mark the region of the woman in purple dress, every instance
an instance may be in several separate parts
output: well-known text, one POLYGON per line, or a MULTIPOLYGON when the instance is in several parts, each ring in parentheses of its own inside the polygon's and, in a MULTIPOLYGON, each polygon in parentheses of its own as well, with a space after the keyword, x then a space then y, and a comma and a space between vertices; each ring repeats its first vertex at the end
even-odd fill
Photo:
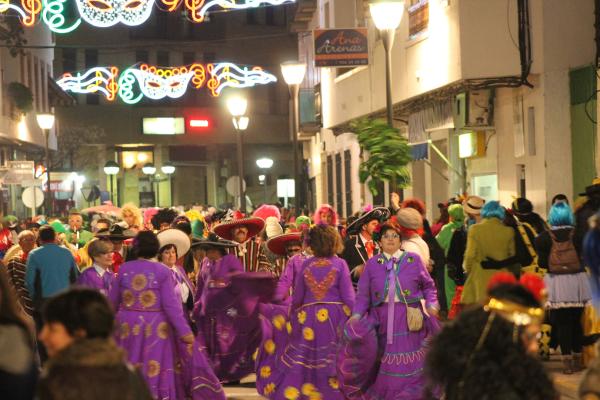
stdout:
POLYGON ((140 369, 154 397, 161 400, 172 400, 185 398, 185 391, 180 376, 180 362, 177 356, 178 341, 191 346, 194 342, 194 336, 183 314, 180 298, 176 298, 175 281, 170 270, 162 264, 152 260, 159 250, 159 241, 151 231, 141 231, 133 241, 133 251, 138 256, 137 260, 124 263, 121 267, 110 293, 110 299, 117 313, 116 318, 117 330, 115 337, 117 344, 127 351, 128 361, 140 369))
POLYGON ((352 316, 346 325, 337 364, 341 388, 348 399, 375 400, 418 400, 423 398, 425 348, 431 336, 439 331, 440 327, 436 317, 438 308, 437 295, 434 283, 418 255, 401 250, 400 230, 395 222, 388 222, 381 227, 379 234, 382 253, 369 259, 358 284, 358 292, 352 316), (415 313, 423 316, 420 324, 418 316, 408 323, 409 307, 411 318, 415 313))
POLYGON ((93 262, 92 266, 85 269, 80 275, 77 280, 77 284, 95 289, 107 296, 115 279, 112 267, 113 246, 110 241, 98 239, 94 239, 89 243, 87 251, 89 256, 93 262))
POLYGON ((257 382, 256 386, 259 393, 271 399, 325 399, 330 400, 345 399, 339 387, 336 371, 336 350, 342 327, 349 316, 354 303, 355 296, 348 268, 346 262, 334 254, 341 252, 342 240, 336 229, 332 226, 318 225, 310 230, 309 238, 314 257, 307 259, 295 281, 289 318, 278 306, 261 308, 263 325, 263 339, 256 359, 257 382))

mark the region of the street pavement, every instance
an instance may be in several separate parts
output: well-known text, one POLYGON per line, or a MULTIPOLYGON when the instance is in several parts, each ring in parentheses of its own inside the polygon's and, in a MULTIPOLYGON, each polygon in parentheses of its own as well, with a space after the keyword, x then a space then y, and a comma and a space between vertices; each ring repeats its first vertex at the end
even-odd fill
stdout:
POLYGON ((225 391, 227 399, 234 400, 252 400, 265 399, 258 394, 255 388, 255 375, 252 375, 242 380, 240 384, 235 386, 225 386, 225 391))

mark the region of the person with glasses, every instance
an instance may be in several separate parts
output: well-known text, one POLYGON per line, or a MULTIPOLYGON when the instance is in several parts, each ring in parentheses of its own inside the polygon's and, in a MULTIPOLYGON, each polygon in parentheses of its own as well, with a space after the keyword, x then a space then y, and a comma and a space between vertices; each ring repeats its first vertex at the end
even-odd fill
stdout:
POLYGON ((375 233, 383 252, 369 259, 358 283, 358 291, 352 317, 346 324, 337 363, 340 386, 347 398, 376 399, 386 400, 397 399, 423 399, 422 392, 425 381, 422 373, 427 345, 431 337, 441 329, 437 317, 439 308, 435 284, 418 254, 402 250, 401 228, 393 217, 375 233))
POLYGON ((113 246, 110 241, 94 238, 89 244, 87 251, 93 263, 92 266, 85 269, 78 278, 77 284, 95 289, 107 296, 111 288, 115 278, 112 269, 112 262, 113 246))

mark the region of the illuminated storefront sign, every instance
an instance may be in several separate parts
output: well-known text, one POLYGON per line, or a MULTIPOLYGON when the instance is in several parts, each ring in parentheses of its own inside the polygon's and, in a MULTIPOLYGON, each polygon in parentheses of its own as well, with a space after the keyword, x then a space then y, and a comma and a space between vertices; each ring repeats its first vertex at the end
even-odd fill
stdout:
POLYGON ((154 135, 177 135, 185 133, 185 129, 184 118, 180 117, 174 118, 167 118, 163 117, 161 118, 143 118, 143 134, 154 135))
POLYGON ((68 7, 67 0, 0 0, 0 14, 12 11, 17 14, 23 26, 31 27, 41 20, 55 33, 69 33, 78 28, 82 21, 99 28, 106 28, 121 24, 129 26, 140 26, 149 19, 154 7, 158 7, 161 11, 172 12, 177 12, 180 8, 184 8, 189 19, 195 23, 202 23, 211 11, 220 10, 239 10, 267 6, 276 6, 288 3, 294 3, 295 0, 158 0, 73 0, 80 16, 68 22, 65 12, 68 7))
POLYGON ((192 88, 197 90, 206 86, 213 97, 218 97, 225 88, 243 88, 272 83, 278 81, 276 77, 257 66, 252 67, 242 66, 227 62, 205 65, 197 63, 188 66, 174 67, 158 67, 145 64, 137 64, 121 71, 116 67, 95 67, 83 72, 73 73, 68 72, 62 75, 56 82, 64 91, 83 94, 92 93, 102 94, 109 101, 114 101, 117 95, 124 102, 128 104, 136 104, 144 98, 158 100, 165 98, 178 98, 184 95, 191 84, 192 88))

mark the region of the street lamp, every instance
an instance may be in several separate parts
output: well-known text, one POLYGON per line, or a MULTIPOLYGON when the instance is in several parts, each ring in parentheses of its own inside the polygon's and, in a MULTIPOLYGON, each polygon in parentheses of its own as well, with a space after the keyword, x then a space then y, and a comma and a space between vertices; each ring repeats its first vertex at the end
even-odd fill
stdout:
POLYGON ((114 193, 113 180, 114 176, 118 174, 120 170, 120 168, 118 164, 114 161, 112 160, 108 160, 110 161, 107 161, 103 169, 106 175, 108 175, 110 178, 111 202, 112 200, 113 204, 118 205, 114 200, 114 193))
POLYGON ((161 166, 161 170, 167 177, 167 179, 169 183, 169 188, 171 200, 171 204, 173 199, 171 177, 174 172, 175 172, 176 168, 174 165, 169 162, 167 162, 161 166))
POLYGON ((237 156, 238 172, 238 187, 240 199, 240 211, 245 212, 246 208, 246 202, 243 185, 244 170, 243 165, 243 149, 242 132, 248 128, 249 122, 249 118, 245 116, 248 103, 246 98, 239 96, 229 97, 227 101, 227 107, 232 117, 232 121, 236 132, 237 156))
POLYGON ((392 91, 392 61, 391 56, 395 35, 395 31, 400 24, 404 13, 404 0, 371 0, 369 4, 371 15, 374 23, 381 35, 385 52, 386 62, 386 93, 387 121, 389 126, 393 128, 393 114, 392 91))
MULTIPOLYGON (((142 168, 142 172, 146 175, 147 175, 151 185, 152 191, 154 191, 154 175, 156 172, 156 167, 151 163, 146 163, 142 168)), ((159 198, 157 192, 156 201, 156 206, 158 206, 159 198)))
POLYGON ((265 174, 263 175, 259 176, 259 181, 261 180, 261 176, 263 177, 262 178, 264 189, 264 203, 267 203, 267 185, 266 174, 267 170, 271 168, 273 165, 273 160, 269 158, 261 158, 256 160, 256 164, 260 169, 264 170, 265 174))
POLYGON ((51 206, 50 177, 50 168, 49 145, 49 137, 50 131, 53 127, 55 122, 55 115, 48 113, 43 114, 37 114, 36 118, 38 125, 43 132, 45 136, 45 159, 47 178, 47 186, 46 211, 50 216, 51 212, 51 206))
POLYGON ((299 159, 298 154, 298 143, 299 121, 299 103, 298 98, 300 85, 304 78, 306 71, 306 64, 298 61, 290 61, 281 64, 281 70, 285 81, 288 85, 293 104, 291 118, 293 122, 291 125, 292 133, 291 131, 293 150, 293 174, 295 189, 296 214, 298 213, 302 205, 300 201, 300 183, 298 173, 298 163, 299 159))

